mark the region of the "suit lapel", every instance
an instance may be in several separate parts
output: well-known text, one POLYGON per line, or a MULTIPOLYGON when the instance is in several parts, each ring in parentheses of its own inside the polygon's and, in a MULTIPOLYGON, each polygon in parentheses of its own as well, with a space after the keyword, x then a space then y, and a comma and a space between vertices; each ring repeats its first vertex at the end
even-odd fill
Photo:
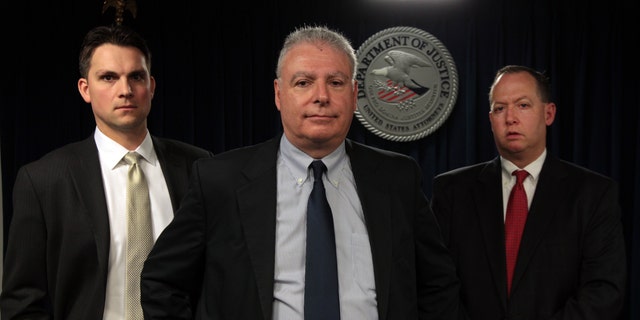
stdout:
POLYGON ((391 246, 392 240, 390 227, 391 223, 391 215, 390 204, 388 195, 393 192, 388 189, 388 184, 380 178, 386 175, 378 172, 379 168, 378 163, 364 157, 359 146, 347 140, 346 149, 349 157, 365 219, 371 245, 374 270, 376 282, 376 289, 379 313, 383 315, 387 314, 390 289, 390 281, 392 257, 391 246))
POLYGON ((253 159, 249 161, 243 171, 244 176, 247 181, 242 187, 236 190, 239 208, 239 213, 245 234, 245 239, 257 281, 257 285, 262 307, 264 318, 269 320, 272 316, 272 311, 274 280, 275 246, 277 186, 276 160, 279 143, 279 136, 278 139, 273 139, 257 150, 253 159))
POLYGON ((161 140, 152 136, 153 145, 163 174, 166 182, 174 212, 179 208, 180 203, 182 196, 175 194, 175 190, 187 190, 189 181, 188 176, 184 173, 188 172, 189 165, 184 157, 179 157, 173 152, 167 151, 168 145, 161 140))
POLYGON ((502 194, 500 157, 499 157, 490 162, 481 170, 477 180, 478 186, 474 189, 474 201, 478 204, 476 212, 485 244, 485 248, 497 292, 500 297, 504 308, 506 308, 506 265, 504 245, 504 224, 502 194))
POLYGON ((558 167, 558 161, 548 154, 540 174, 535 193, 533 197, 522 238, 518 256, 518 260, 514 272, 512 290, 517 290, 517 286, 525 271, 527 266, 541 242, 548 227, 556 213, 556 208, 569 188, 564 181, 566 181, 566 173, 558 167), (545 199, 544 201, 537 199, 545 199))
POLYGON ((106 279, 110 241, 110 232, 108 215, 102 176, 97 148, 93 136, 79 143, 70 164, 70 176, 80 198, 79 200, 85 209, 83 213, 87 215, 87 220, 93 232, 97 250, 99 264, 103 270, 106 279))

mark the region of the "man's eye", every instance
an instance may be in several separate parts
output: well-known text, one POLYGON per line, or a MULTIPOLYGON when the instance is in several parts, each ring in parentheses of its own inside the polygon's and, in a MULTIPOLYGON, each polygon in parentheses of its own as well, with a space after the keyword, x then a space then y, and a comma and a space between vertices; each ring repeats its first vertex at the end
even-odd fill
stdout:
POLYGON ((309 85, 310 83, 309 81, 305 80, 300 80, 296 82, 296 86, 303 87, 305 87, 309 85))
POLYGON ((141 82, 146 80, 146 73, 142 72, 134 72, 129 75, 129 78, 133 81, 141 82))
POLYGON ((505 108, 501 106, 497 106, 492 109, 492 113, 499 113, 503 111, 504 109, 505 108))

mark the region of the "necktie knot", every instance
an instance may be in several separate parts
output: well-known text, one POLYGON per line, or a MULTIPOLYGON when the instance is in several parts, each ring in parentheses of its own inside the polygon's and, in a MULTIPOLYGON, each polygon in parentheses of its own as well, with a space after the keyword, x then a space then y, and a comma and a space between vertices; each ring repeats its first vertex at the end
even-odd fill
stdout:
POLYGON ((525 170, 516 170, 511 174, 516 176, 516 184, 518 185, 522 184, 524 180, 530 174, 525 170))
POLYGON ((145 181, 144 174, 139 164, 139 160, 143 157, 139 153, 135 152, 128 152, 124 157, 125 162, 129 165, 128 177, 129 183, 129 191, 137 195, 132 195, 133 199, 139 197, 143 197, 148 198, 148 187, 145 181))
POLYGON ((127 152, 129 153, 125 154, 124 159, 125 161, 128 165, 137 164, 139 160, 142 156, 139 153, 135 152, 127 152))
POLYGON ((314 177, 315 181, 321 181, 322 177, 322 175, 327 169, 327 168, 324 163, 320 160, 314 160, 311 164, 310 166, 312 169, 314 173, 314 177))

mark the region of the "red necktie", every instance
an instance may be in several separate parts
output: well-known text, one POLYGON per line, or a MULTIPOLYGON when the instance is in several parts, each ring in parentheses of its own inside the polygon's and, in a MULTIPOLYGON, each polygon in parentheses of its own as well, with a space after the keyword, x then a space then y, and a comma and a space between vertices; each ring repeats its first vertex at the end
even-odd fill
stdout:
POLYGON ((527 216, 528 208, 527 196, 522 183, 529 173, 524 170, 516 170, 511 174, 516 176, 517 181, 511 191, 507 207, 505 223, 505 246, 506 256, 507 278, 507 292, 510 294, 513 273, 517 259, 519 247, 527 216))

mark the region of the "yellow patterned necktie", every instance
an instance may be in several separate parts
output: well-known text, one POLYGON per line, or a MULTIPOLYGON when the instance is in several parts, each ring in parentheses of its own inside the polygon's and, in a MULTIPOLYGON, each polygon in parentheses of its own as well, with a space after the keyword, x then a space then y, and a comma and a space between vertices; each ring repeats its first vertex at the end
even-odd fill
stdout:
POLYGON ((135 152, 128 152, 124 158, 129 167, 127 178, 127 235, 125 289, 125 320, 131 320, 138 319, 143 320, 143 316, 140 301, 140 276, 142 268, 147 256, 153 245, 153 236, 151 222, 149 192, 147 182, 138 162, 142 158, 141 155, 135 152))

